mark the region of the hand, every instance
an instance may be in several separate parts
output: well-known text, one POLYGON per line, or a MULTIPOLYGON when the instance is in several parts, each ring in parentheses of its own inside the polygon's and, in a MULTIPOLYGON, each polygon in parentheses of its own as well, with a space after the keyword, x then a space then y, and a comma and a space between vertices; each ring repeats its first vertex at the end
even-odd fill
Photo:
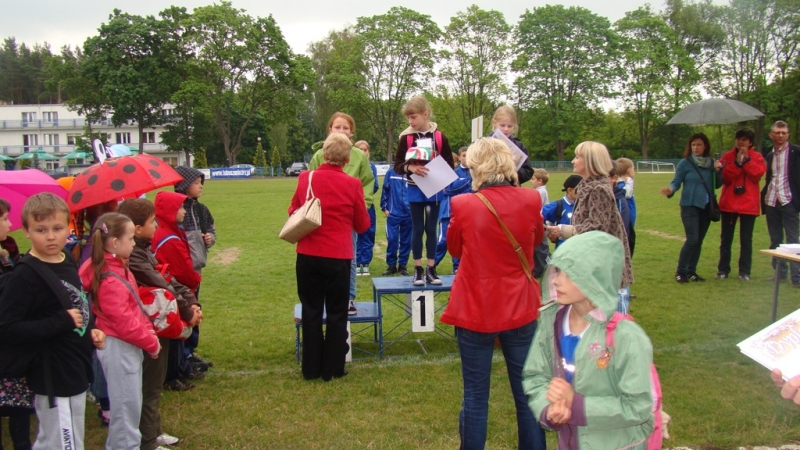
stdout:
POLYGON ((567 407, 565 399, 557 402, 553 403, 549 406, 547 416, 550 421, 558 425, 566 423, 571 417, 571 408, 567 407))
POLYGON ((660 190, 660 194, 665 196, 669 196, 673 194, 673 190, 668 187, 665 187, 660 190))
POLYGON ((71 317, 74 323, 76 328, 81 328, 83 324, 83 317, 80 310, 78 309, 73 309, 75 308, 67 310, 67 311, 71 317))
POLYGON ((770 375, 774 383, 777 387, 781 387, 781 396, 786 399, 791 400, 800 406, 800 375, 792 378, 787 382, 783 380, 781 371, 775 368, 770 375))
POLYGON ((188 323, 190 327, 193 327, 197 325, 201 322, 202 318, 202 313, 198 310, 194 310, 194 313, 192 318, 188 323))
POLYGON ((150 353, 149 356, 153 359, 158 359, 159 355, 160 352, 162 348, 160 343, 161 342, 157 340, 158 347, 156 351, 154 353, 150 353))
POLYGON ((409 170, 415 174, 422 177, 426 176, 429 170, 428 168, 421 164, 414 164, 409 166, 409 170))
POLYGON ((562 400, 566 400, 566 406, 571 409, 571 407, 574 396, 574 390, 571 384, 564 379, 556 377, 552 379, 547 392, 547 400, 552 403, 556 403, 562 400))
POLYGON ((716 160, 714 163, 714 166, 716 170, 721 170, 723 167, 723 165, 721 161, 720 160, 716 160))
POLYGON ((385 217, 388 217, 390 213, 390 211, 386 210, 384 210, 385 217))
POLYGON ((205 233, 204 235, 203 233, 203 238, 206 245, 211 245, 212 241, 212 235, 209 233, 205 233))
POLYGON ((554 242, 561 236, 561 230, 559 226, 547 226, 546 229, 548 237, 549 238, 554 242))
POLYGON ((105 346, 106 334, 102 330, 98 329, 92 329, 91 334, 93 345, 98 349, 102 350, 105 346))

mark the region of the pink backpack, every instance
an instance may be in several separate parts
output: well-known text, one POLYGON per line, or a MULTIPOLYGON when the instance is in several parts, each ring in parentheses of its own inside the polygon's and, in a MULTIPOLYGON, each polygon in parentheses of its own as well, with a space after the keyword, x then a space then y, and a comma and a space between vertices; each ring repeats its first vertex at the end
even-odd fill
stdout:
MULTIPOLYGON (((653 399, 654 429, 648 439, 647 450, 660 450, 662 447, 663 434, 664 432, 662 420, 662 392, 659 377, 655 365, 651 363, 651 392, 653 399)), ((616 328, 620 321, 624 320, 635 321, 630 315, 624 315, 616 311, 606 326, 606 347, 610 349, 613 354, 614 344, 614 333, 616 328)))

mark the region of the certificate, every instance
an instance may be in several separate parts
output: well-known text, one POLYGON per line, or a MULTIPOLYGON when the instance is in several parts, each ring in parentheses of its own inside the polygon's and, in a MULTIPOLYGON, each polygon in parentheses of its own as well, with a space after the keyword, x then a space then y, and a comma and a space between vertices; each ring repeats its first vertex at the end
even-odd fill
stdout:
POLYGON ((421 176, 411 173, 410 177, 427 197, 431 197, 441 191, 458 178, 450 164, 439 155, 424 166, 429 170, 426 176, 421 176))

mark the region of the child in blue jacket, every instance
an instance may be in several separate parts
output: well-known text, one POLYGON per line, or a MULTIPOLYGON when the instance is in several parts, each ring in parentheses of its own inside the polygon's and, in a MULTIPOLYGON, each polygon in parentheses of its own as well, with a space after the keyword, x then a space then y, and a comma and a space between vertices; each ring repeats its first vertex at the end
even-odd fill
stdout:
POLYGON ((380 200, 380 206, 386 218, 386 235, 388 244, 386 254, 387 269, 382 275, 387 276, 399 273, 404 276, 408 276, 407 264, 411 250, 411 219, 407 195, 407 177, 395 172, 394 168, 390 168, 384 177, 382 194, 380 200))
MULTIPOLYGON (((450 220, 450 199, 455 196, 465 193, 471 192, 471 185, 472 181, 469 169, 465 166, 466 162, 467 147, 460 147, 459 152, 460 165, 454 170, 459 178, 444 189, 444 197, 440 205, 439 225, 439 229, 435 261, 436 267, 442 261, 447 251, 446 235, 450 220)), ((459 264, 459 259, 453 257, 453 274, 457 272, 459 264)))

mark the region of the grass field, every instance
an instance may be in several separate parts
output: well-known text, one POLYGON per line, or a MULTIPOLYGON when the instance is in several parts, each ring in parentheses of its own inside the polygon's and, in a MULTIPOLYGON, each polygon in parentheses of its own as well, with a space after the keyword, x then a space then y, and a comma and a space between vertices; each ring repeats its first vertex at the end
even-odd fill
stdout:
MULTIPOLYGON (((297 302, 293 246, 277 238, 297 179, 207 181, 202 199, 215 216, 218 238, 203 276, 202 302, 205 314, 199 353, 216 364, 192 392, 165 392, 161 405, 163 430, 184 439, 179 449, 437 449, 458 447, 458 415, 461 399, 460 363, 455 347, 444 338, 428 332, 413 336, 423 340, 427 354, 414 342, 398 344, 388 351, 389 359, 361 359, 348 366, 350 376, 328 383, 303 381, 294 357, 293 305, 297 302)), ((683 234, 677 196, 669 200, 657 194, 672 178, 667 174, 640 174, 635 181, 638 213, 633 293, 637 296, 630 310, 652 339, 664 394, 664 409, 673 417, 667 447, 722 448, 786 443, 800 440, 800 408, 782 399, 770 381, 768 371, 740 354, 735 344, 769 324, 773 284, 763 280, 772 273, 768 258, 756 252, 769 244, 764 217, 756 220, 752 281, 714 280, 718 255, 719 224, 711 224, 698 270, 709 281, 679 286, 673 278, 683 234)), ((487 449, 516 449, 516 426, 513 403, 501 355, 495 357, 487 449)), ((101 449, 105 438, 92 405, 87 410, 87 449, 101 449)), ((782 284, 779 318, 800 307, 800 291, 782 284)), ((379 214, 377 245, 370 270, 375 277, 385 270, 382 214, 379 214)), ((553 174, 548 186, 551 201, 561 197, 561 184, 568 174, 553 174)), ((358 300, 372 299, 370 278, 358 277, 358 300)), ((388 311, 384 326, 400 320, 400 316, 388 311)), ((449 257, 438 272, 450 274, 449 257)), ((14 234, 24 249, 28 245, 20 232, 14 234)), ((733 257, 735 274, 739 245, 735 244, 733 257)), ((548 442, 555 448, 552 432, 548 442)))

